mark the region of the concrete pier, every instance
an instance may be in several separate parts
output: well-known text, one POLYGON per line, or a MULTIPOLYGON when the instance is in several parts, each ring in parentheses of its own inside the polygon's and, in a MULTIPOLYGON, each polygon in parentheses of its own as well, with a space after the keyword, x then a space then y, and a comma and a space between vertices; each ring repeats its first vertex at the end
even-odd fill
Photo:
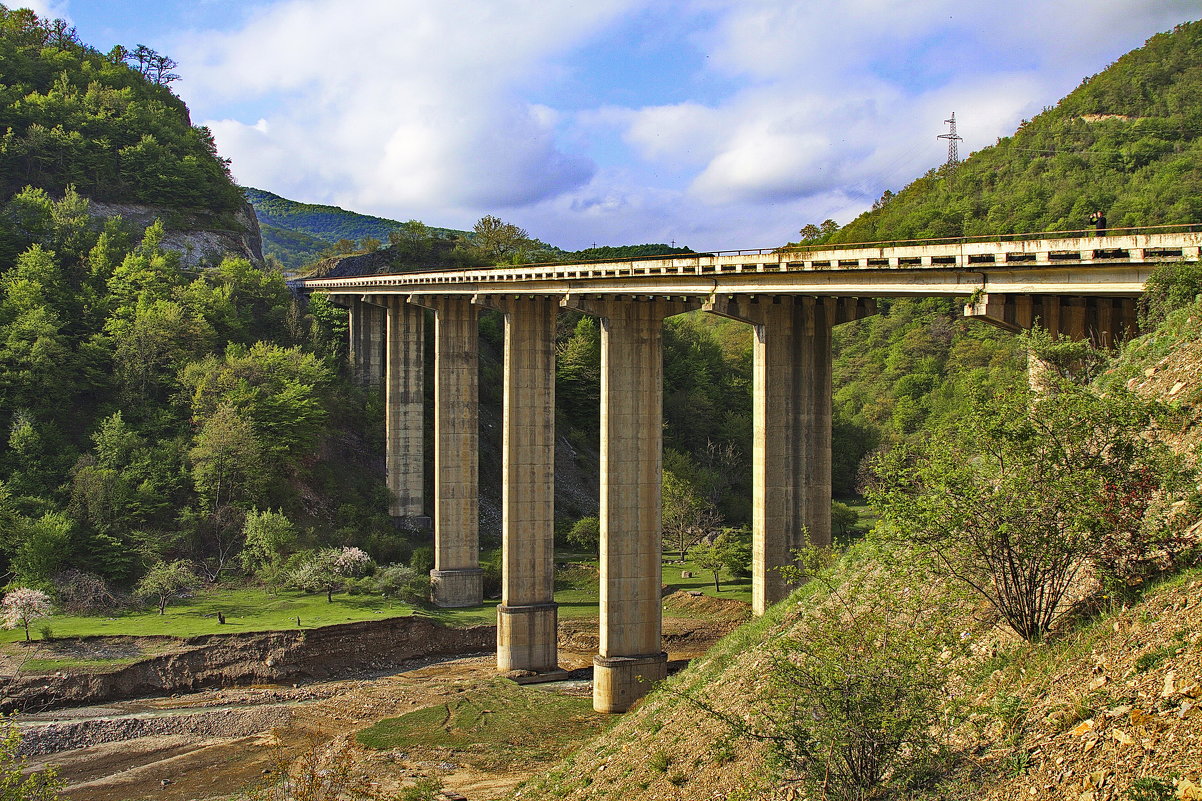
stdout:
POLYGON ((503 557, 502 600, 497 609, 497 665, 499 671, 522 670, 545 672, 557 669, 557 606, 554 602, 554 491, 555 421, 554 389, 556 316, 560 305, 555 299, 531 296, 490 298, 486 304, 505 313, 503 429, 503 557))
POLYGON ((607 713, 624 712, 666 674, 666 657, 661 644, 661 594, 662 324, 665 318, 700 306, 696 303, 658 299, 610 298, 592 300, 569 298, 564 303, 601 318, 601 345, 600 528, 600 652, 594 660, 594 709, 607 713))
POLYGON ((429 523, 424 507, 424 380, 423 355, 425 336, 425 314, 423 308, 407 303, 404 297, 392 295, 386 298, 385 392, 386 410, 386 463, 387 481, 391 496, 389 514, 416 527, 423 527, 429 523))
POLYGON ((362 387, 380 387, 384 376, 384 309, 375 302, 376 298, 368 296, 352 300, 350 307, 349 321, 350 337, 350 350, 349 355, 357 383, 362 387))
POLYGON ((795 552, 809 545, 822 547, 831 545, 831 455, 832 409, 831 338, 833 325, 876 313, 873 301, 851 298, 781 296, 750 299, 745 297, 720 298, 705 304, 705 310, 750 323, 753 327, 753 551, 752 608, 757 615, 787 596, 797 585, 782 575, 780 568, 796 564, 795 552))
POLYGON ((482 572, 479 566, 478 459, 478 328, 479 308, 466 296, 409 296, 409 303, 434 310, 434 447, 434 494, 435 569, 431 571, 433 603, 443 608, 476 606, 482 603, 482 572))

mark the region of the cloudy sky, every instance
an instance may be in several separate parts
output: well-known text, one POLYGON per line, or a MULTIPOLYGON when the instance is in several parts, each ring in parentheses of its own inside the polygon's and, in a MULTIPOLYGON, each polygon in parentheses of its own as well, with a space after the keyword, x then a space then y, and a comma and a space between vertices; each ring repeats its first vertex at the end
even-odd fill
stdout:
POLYGON ((560 247, 675 241, 700 249, 768 247, 790 239, 807 222, 848 221, 888 188, 897 189, 946 158, 943 121, 955 111, 964 153, 990 144, 1154 33, 1201 15, 1196 0, 527 0, 35 0, 29 7, 73 21, 84 41, 99 48, 144 43, 179 60, 177 91, 191 106, 194 122, 210 126, 238 181, 299 200, 464 229, 485 213, 495 214, 560 247))

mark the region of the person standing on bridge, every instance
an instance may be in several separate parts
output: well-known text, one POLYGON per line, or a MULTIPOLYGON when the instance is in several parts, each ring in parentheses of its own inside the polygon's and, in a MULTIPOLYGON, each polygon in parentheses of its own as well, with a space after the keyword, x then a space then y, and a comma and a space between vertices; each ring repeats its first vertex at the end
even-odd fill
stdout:
POLYGON ((1097 210, 1090 215, 1090 221, 1095 224, 1096 230, 1096 234, 1099 236, 1105 236, 1107 232, 1107 224, 1105 214, 1102 210, 1097 210))

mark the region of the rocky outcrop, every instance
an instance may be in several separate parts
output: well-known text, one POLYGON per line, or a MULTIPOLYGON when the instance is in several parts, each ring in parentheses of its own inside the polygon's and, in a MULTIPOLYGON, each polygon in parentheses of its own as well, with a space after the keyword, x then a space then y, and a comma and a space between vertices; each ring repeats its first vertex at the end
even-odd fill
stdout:
POLYGON ((205 688, 261 683, 277 683, 333 678, 398 665, 408 660, 435 655, 457 655, 491 650, 495 645, 495 626, 452 628, 420 617, 404 617, 375 621, 366 621, 305 630, 203 636, 181 639, 177 649, 110 670, 94 672, 67 671, 46 675, 15 676, 0 683, 0 712, 26 711, 154 696, 205 688))
POLYGON ((89 204, 89 211, 93 216, 105 218, 118 216, 141 232, 158 219, 162 220, 166 231, 163 241, 163 247, 180 253, 182 266, 189 269, 215 265, 228 255, 245 258, 257 265, 263 265, 262 238, 258 222, 252 207, 247 201, 231 218, 205 214, 188 214, 169 208, 127 203, 111 203, 92 200, 89 204))

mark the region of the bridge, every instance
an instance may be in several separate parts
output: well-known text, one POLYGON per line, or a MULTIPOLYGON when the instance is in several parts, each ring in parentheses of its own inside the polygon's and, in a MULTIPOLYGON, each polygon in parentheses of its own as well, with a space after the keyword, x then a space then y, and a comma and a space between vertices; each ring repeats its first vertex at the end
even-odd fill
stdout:
POLYGON ((1179 226, 1099 235, 1086 232, 952 240, 733 251, 609 262, 528 265, 305 280, 304 290, 327 293, 350 308, 351 357, 365 383, 382 386, 386 399, 387 476, 393 517, 420 520, 427 509, 423 447, 425 310, 433 310, 434 443, 433 522, 435 541, 432 600, 444 608, 482 604, 482 574, 478 560, 478 321, 481 308, 504 314, 503 441, 503 587, 498 612, 497 669, 548 672, 557 668, 553 541, 555 321, 560 308, 575 309, 600 319, 602 355, 600 457, 600 649, 594 660, 594 708, 621 713, 667 673, 661 638, 662 322, 670 316, 698 309, 747 322, 754 329, 753 540, 753 611, 759 614, 792 590, 776 568, 791 563, 793 551, 808 543, 830 544, 831 462, 831 328, 875 313, 875 298, 903 296, 967 296, 966 315, 1016 332, 1039 324, 1055 334, 1108 346, 1136 331, 1136 299, 1152 269, 1161 262, 1199 259, 1202 234, 1179 226))

